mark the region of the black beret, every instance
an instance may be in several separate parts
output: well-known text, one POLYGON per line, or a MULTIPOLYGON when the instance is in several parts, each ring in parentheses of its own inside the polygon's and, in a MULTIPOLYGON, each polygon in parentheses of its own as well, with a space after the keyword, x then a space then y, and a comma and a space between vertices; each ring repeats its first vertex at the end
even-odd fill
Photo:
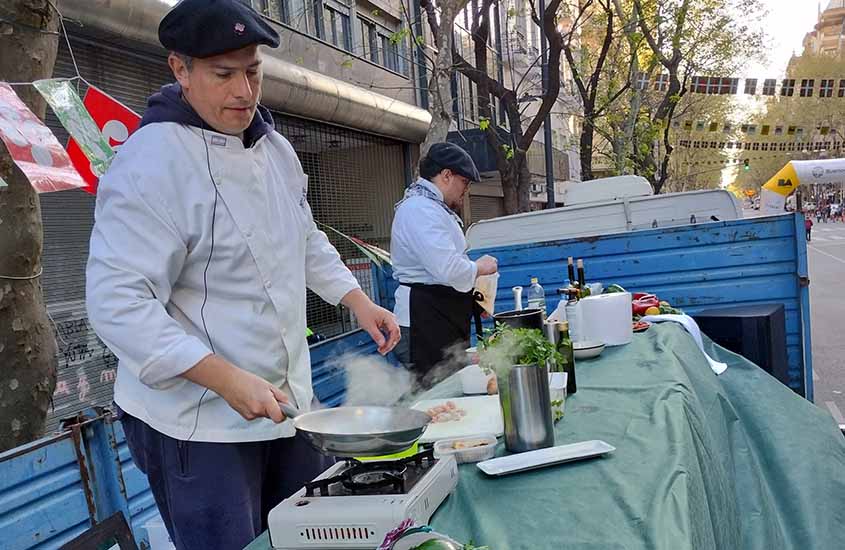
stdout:
POLYGON ((454 172, 469 179, 472 182, 478 182, 481 178, 477 168, 471 156, 462 148, 452 143, 444 142, 432 144, 426 156, 430 161, 441 169, 449 169, 454 172))
POLYGON ((195 58, 206 58, 232 51, 256 44, 278 47, 280 40, 278 33, 254 10, 239 0, 181 0, 163 19, 159 26, 159 40, 166 49, 195 58))

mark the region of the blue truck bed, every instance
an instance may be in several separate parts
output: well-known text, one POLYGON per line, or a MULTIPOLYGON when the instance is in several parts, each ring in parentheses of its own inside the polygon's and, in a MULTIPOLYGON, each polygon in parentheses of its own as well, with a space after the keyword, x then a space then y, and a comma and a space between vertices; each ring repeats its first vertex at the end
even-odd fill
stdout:
MULTIPOLYGON (((585 259, 588 279, 654 293, 691 313, 705 307, 778 302, 785 305, 790 387, 812 400, 812 374, 807 257, 803 221, 799 215, 783 215, 601 236, 470 251, 473 258, 488 253, 499 258, 501 275, 496 308, 502 310, 512 307, 511 286, 527 284, 531 276, 539 276, 551 300, 566 277, 565 261, 569 255, 585 259)), ((119 422, 114 421, 109 413, 90 412, 87 419, 75 428, 0 455, 0 530, 3 550, 56 549, 92 525, 119 511, 125 513, 142 548, 146 548, 145 521, 157 513, 145 476, 132 464, 119 422)), ((316 396, 331 406, 342 402, 346 379, 333 360, 345 352, 375 353, 375 347, 366 334, 359 331, 312 346, 312 367, 316 396)), ((391 307, 396 283, 384 272, 376 272, 381 304, 391 307)))

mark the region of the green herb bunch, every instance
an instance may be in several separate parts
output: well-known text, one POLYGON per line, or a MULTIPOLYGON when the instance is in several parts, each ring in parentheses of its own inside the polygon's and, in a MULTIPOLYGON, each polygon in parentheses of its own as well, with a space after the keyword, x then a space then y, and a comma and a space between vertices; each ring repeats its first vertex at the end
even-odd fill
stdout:
POLYGON ((552 343, 546 338, 540 330, 523 328, 512 328, 498 322, 493 329, 486 329, 484 336, 479 343, 479 358, 481 363, 496 366, 504 360, 513 365, 531 365, 544 366, 548 360, 563 363, 563 358, 552 343))

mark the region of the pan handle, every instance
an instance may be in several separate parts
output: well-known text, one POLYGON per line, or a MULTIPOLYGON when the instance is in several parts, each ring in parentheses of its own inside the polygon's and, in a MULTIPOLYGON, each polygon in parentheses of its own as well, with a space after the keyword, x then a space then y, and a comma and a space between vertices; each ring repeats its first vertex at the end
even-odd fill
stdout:
POLYGON ((298 409, 287 403, 279 402, 279 405, 282 411, 287 418, 294 419, 302 413, 298 409))

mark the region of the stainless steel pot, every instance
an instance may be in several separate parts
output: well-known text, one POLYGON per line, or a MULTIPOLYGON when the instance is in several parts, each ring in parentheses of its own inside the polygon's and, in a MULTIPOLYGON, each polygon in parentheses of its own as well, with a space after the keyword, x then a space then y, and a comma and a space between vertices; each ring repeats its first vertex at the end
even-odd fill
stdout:
POLYGON ((546 367, 533 365, 527 366, 518 365, 511 368, 504 379, 500 377, 498 381, 500 402, 503 414, 506 449, 511 452, 522 452, 554 446, 555 438, 548 379, 548 371, 546 367))
POLYGON ((520 328, 526 328, 543 330, 543 314, 541 309, 533 308, 531 309, 515 310, 498 313, 493 316, 496 323, 501 323, 515 329, 520 328))
POLYGON ((431 420, 430 416, 424 412, 404 407, 384 407, 374 406, 342 407, 327 409, 304 413, 285 403, 280 403, 281 411, 293 421, 296 428, 314 448, 323 454, 342 457, 360 457, 378 456, 397 453, 408 449, 420 438, 431 420))

